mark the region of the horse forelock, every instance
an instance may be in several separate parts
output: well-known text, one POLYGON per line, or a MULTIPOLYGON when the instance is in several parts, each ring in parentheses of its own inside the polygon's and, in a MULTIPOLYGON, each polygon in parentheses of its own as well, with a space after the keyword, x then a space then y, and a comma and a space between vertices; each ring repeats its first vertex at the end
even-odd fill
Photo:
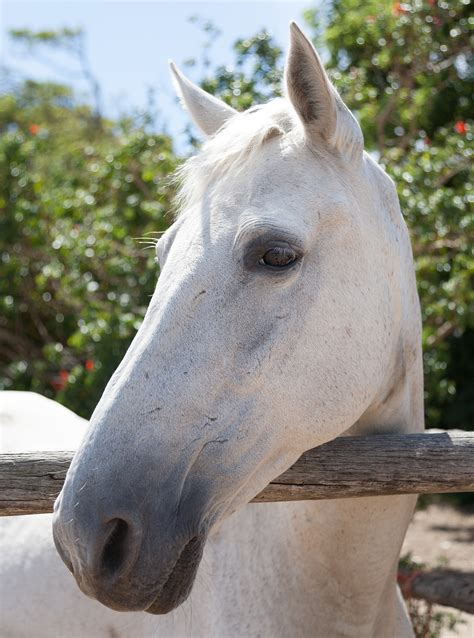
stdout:
POLYGON ((202 198, 205 191, 216 179, 226 179, 236 174, 245 166, 255 159, 256 152, 269 140, 276 137, 282 137, 295 128, 295 114, 289 102, 283 98, 277 98, 266 104, 253 107, 232 117, 210 138, 204 143, 199 153, 191 157, 178 168, 174 176, 179 185, 177 196, 178 213, 202 198))

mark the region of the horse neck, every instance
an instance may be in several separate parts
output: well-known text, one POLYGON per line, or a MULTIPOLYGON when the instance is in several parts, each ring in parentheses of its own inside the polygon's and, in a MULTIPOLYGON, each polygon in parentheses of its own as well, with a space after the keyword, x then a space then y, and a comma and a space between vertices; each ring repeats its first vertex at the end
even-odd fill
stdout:
POLYGON ((393 267, 398 276, 398 292, 397 309, 392 313, 397 316, 398 328, 392 326, 393 334, 391 358, 377 393, 364 413, 345 434, 350 435, 358 435, 395 432, 402 433, 422 431, 424 427, 422 338, 421 316, 410 237, 401 212, 397 193, 393 184, 369 156, 364 165, 372 185, 378 215, 377 224, 387 229, 386 233, 391 239, 393 267))
POLYGON ((416 284, 411 248, 406 231, 403 238, 405 245, 400 264, 403 290, 401 318, 398 331, 394 336, 391 359, 376 395, 367 410, 345 434, 353 436, 380 433, 405 433, 422 431, 424 427, 423 384, 423 368, 420 307, 416 284))
MULTIPOLYGON (((248 525, 251 531, 246 545, 260 571, 262 591, 273 581, 279 591, 283 582, 291 583, 291 591, 285 604, 286 616, 295 615, 293 628, 302 622, 301 635, 309 635, 308 628, 313 628, 316 636, 373 637, 382 636, 399 638, 412 635, 408 619, 396 586, 396 576, 401 546, 415 506, 416 496, 375 497, 264 505, 266 511, 260 511, 261 505, 249 505, 238 523, 238 535, 248 525)), ((393 384, 381 390, 381 397, 346 434, 359 435, 379 432, 416 431, 423 427, 421 352, 413 365, 407 365, 405 375, 392 376, 393 384)))
MULTIPOLYGON (((366 637, 382 636, 399 638, 412 635, 409 623, 396 587, 396 574, 401 545, 416 502, 416 496, 398 496, 248 505, 229 518, 211 541, 208 556, 219 587, 219 607, 226 623, 237 623, 238 610, 245 609, 247 625, 262 635, 280 635, 366 637), (229 573, 233 574, 232 587, 228 582, 229 573)), ((421 350, 419 344, 419 321, 415 290, 413 300, 411 320, 406 322, 399 338, 395 356, 378 396, 366 413, 345 433, 354 435, 396 431, 417 431, 423 424, 421 350)))

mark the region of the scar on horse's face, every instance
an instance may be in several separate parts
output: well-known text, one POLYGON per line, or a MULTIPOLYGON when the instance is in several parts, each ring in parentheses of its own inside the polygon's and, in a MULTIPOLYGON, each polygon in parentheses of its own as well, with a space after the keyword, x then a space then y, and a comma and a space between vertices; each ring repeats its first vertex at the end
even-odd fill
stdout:
POLYGON ((387 178, 363 158, 361 129, 332 86, 312 45, 293 23, 285 74, 286 97, 241 114, 196 86, 171 64, 172 75, 182 102, 201 131, 208 137, 202 151, 182 168, 182 213, 157 245, 162 273, 141 328, 107 387, 93 415, 87 436, 72 464, 55 508, 54 537, 58 551, 83 591, 113 609, 166 614, 184 601, 190 592, 207 538, 214 525, 247 503, 309 448, 330 440, 348 428, 368 406, 381 380, 391 344, 391 315, 395 301, 380 274, 390 266, 383 230, 374 223, 380 189, 389 189, 387 178))

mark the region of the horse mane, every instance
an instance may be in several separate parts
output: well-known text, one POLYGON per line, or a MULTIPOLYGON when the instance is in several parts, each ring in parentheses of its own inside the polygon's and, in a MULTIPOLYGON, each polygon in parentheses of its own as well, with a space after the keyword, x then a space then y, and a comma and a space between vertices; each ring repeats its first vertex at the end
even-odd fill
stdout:
POLYGON ((204 192, 217 177, 221 179, 229 176, 230 168, 234 176, 254 157, 255 153, 266 142, 274 137, 286 135, 295 125, 295 115, 288 101, 282 98, 277 98, 264 105, 255 106, 230 118, 218 131, 203 144, 200 152, 186 160, 175 172, 174 179, 179 185, 177 196, 178 210, 182 210, 198 201, 202 198, 204 192))

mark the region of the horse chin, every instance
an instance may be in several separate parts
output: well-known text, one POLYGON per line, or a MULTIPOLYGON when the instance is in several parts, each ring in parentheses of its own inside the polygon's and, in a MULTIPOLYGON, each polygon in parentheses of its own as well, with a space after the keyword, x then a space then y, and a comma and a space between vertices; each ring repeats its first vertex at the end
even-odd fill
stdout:
POLYGON ((188 598, 195 580, 198 567, 201 560, 206 539, 196 536, 189 541, 183 549, 164 585, 155 600, 145 611, 152 614, 159 615, 163 615, 171 612, 184 602, 188 598))

